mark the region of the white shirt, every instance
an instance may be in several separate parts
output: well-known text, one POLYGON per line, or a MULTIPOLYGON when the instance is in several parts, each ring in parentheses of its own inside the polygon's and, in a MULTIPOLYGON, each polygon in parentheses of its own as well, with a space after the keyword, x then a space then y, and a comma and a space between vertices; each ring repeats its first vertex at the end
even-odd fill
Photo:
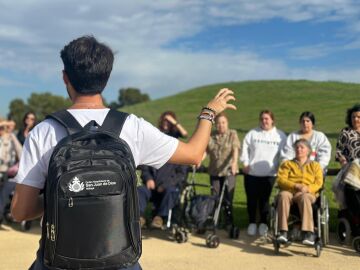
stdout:
MULTIPOLYGON (((44 187, 45 181, 47 176, 49 161, 54 148, 61 139, 67 136, 66 129, 56 121, 51 119, 47 119, 36 126, 29 134, 25 141, 17 175, 15 179, 17 183, 26 185, 41 189, 44 187)), ((132 152, 136 166, 143 164, 159 168, 167 162, 174 153, 178 144, 178 140, 163 133, 148 122, 131 114, 127 117, 120 135, 120 138, 126 141, 132 152)), ((94 120, 100 125, 102 124, 109 110, 110 109, 70 109, 69 112, 73 115, 80 125, 85 126, 89 121, 94 120)))
MULTIPOLYGON (((318 161, 324 170, 328 165, 330 161, 331 157, 331 145, 325 134, 319 131, 313 130, 312 136, 309 140, 310 144, 312 148, 312 152, 310 158, 312 160, 318 161)), ((288 137, 285 145, 281 152, 281 160, 291 160, 295 158, 294 143, 303 136, 297 132, 292 132, 288 137)))
POLYGON ((275 127, 267 131, 260 128, 256 128, 249 131, 246 135, 243 141, 242 151, 241 155, 240 160, 245 166, 249 166, 250 168, 249 174, 255 176, 275 176, 278 168, 280 151, 285 143, 286 139, 285 133, 275 127))

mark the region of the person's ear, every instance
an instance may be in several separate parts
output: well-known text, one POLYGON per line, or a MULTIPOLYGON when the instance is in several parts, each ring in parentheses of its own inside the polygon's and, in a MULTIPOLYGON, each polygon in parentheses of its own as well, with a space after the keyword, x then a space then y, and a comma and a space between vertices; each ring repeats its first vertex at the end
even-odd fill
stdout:
POLYGON ((70 81, 64 69, 63 72, 62 70, 64 84, 67 85, 71 82, 70 81))

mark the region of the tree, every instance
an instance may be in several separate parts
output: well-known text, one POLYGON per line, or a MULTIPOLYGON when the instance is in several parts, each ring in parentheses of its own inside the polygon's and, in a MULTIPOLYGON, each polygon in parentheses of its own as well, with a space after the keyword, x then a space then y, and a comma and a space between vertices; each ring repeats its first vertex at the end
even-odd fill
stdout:
POLYGON ((22 121, 25 114, 28 110, 28 108, 27 106, 22 99, 15 99, 11 101, 9 107, 9 111, 8 118, 14 120, 16 123, 17 127, 21 126, 22 125, 22 121))
POLYGON ((61 97, 63 96, 52 95, 51 93, 47 92, 46 93, 42 93, 40 94, 36 93, 32 93, 30 97, 29 97, 27 101, 29 110, 33 112, 34 112, 38 119, 39 120, 43 120, 46 116, 47 115, 55 111, 56 111, 67 108, 71 105, 71 101, 67 98, 61 97))
POLYGON ((25 114, 30 111, 35 113, 38 120, 39 121, 43 120, 47 115, 55 111, 63 109, 68 107, 71 105, 71 101, 67 98, 61 96, 53 95, 47 92, 45 93, 32 93, 28 99, 26 104, 22 99, 15 99, 10 102, 9 109, 9 118, 13 119, 16 123, 18 128, 22 126, 22 120, 25 114))
POLYGON ((123 88, 119 90, 119 95, 118 99, 119 107, 122 107, 139 103, 147 101, 151 100, 150 99, 148 95, 149 94, 143 94, 139 89, 135 88, 123 88))
POLYGON ((118 103, 114 101, 113 101, 109 104, 107 104, 107 108, 108 107, 112 109, 118 109, 120 107, 118 103))

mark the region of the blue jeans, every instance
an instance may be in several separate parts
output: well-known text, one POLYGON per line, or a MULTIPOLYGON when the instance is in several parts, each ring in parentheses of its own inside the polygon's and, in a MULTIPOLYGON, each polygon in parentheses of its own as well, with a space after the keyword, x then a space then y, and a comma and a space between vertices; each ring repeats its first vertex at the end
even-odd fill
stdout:
POLYGON ((139 201, 140 215, 144 215, 147 204, 150 200, 153 202, 155 209, 155 215, 163 217, 167 217, 170 209, 171 209, 175 206, 177 198, 179 193, 176 187, 167 187, 164 191, 160 193, 155 190, 148 190, 145 186, 141 186, 137 188, 139 201))

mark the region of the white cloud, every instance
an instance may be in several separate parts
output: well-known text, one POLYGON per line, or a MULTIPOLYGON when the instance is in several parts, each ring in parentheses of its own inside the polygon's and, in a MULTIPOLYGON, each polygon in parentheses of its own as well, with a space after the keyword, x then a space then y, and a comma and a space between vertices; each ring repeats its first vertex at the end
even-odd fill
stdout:
POLYGON ((260 0, 255 1, 249 0, 243 1, 213 1, 215 5, 210 5, 209 12, 212 16, 229 20, 239 23, 244 23, 267 20, 267 19, 280 18, 290 21, 295 22, 322 18, 322 20, 348 20, 359 15, 359 6, 356 0, 353 1, 349 0, 272 0, 274 1, 260 0))
POLYGON ((28 86, 28 85, 21 82, 15 80, 11 80, 7 78, 1 77, 0 78, 0 87, 7 87, 11 86, 20 87, 28 86))
MULTIPOLYGON (((222 81, 237 80, 283 78, 309 75, 312 79, 321 74, 321 78, 344 73, 338 72, 334 73, 323 71, 314 75, 301 70, 291 71, 284 61, 263 58, 248 49, 241 48, 236 52, 230 52, 223 47, 214 52, 197 52, 167 49, 168 45, 181 38, 193 36, 211 26, 260 22, 276 18, 292 22, 307 21, 342 21, 348 26, 347 30, 355 32, 360 31, 358 19, 360 14, 360 5, 354 0, 234 0, 229 1, 215 0, 164 1, 160 0, 152 1, 145 0, 139 1, 76 1, 16 0, 18 1, 0 1, 0 68, 13 72, 31 74, 43 81, 51 81, 58 77, 62 68, 59 53, 64 44, 78 36, 86 34, 93 34, 113 48, 117 52, 115 65, 109 87, 115 89, 125 86, 136 86, 157 96, 169 94, 198 85, 222 81)), ((289 53, 293 58, 300 59, 322 57, 331 52, 334 48, 328 48, 326 44, 295 48, 289 53)), ((346 78, 353 82, 354 77, 347 74, 346 78)))
POLYGON ((329 69, 321 68, 307 68, 305 69, 298 69, 290 70, 289 74, 287 78, 294 79, 305 79, 319 81, 336 81, 347 82, 360 83, 360 68, 333 68, 329 69))
POLYGON ((339 47, 330 45, 328 44, 314 44, 316 45, 297 47, 293 48, 289 50, 289 54, 290 58, 298 60, 311 60, 324 57, 339 50, 339 47))
MULTIPOLYGON (((134 52, 117 55, 116 62, 109 84, 109 88, 116 89, 127 86, 136 86, 149 92, 155 97, 173 94, 181 90, 196 86, 224 81, 235 81, 253 79, 261 79, 282 78, 286 77, 286 72, 287 68, 285 64, 279 61, 268 59, 263 59, 256 55, 250 52, 234 53, 223 52, 213 53, 195 53, 179 52, 167 50, 145 50, 140 53, 134 52)), ((117 93, 113 93, 113 99, 117 93)))

